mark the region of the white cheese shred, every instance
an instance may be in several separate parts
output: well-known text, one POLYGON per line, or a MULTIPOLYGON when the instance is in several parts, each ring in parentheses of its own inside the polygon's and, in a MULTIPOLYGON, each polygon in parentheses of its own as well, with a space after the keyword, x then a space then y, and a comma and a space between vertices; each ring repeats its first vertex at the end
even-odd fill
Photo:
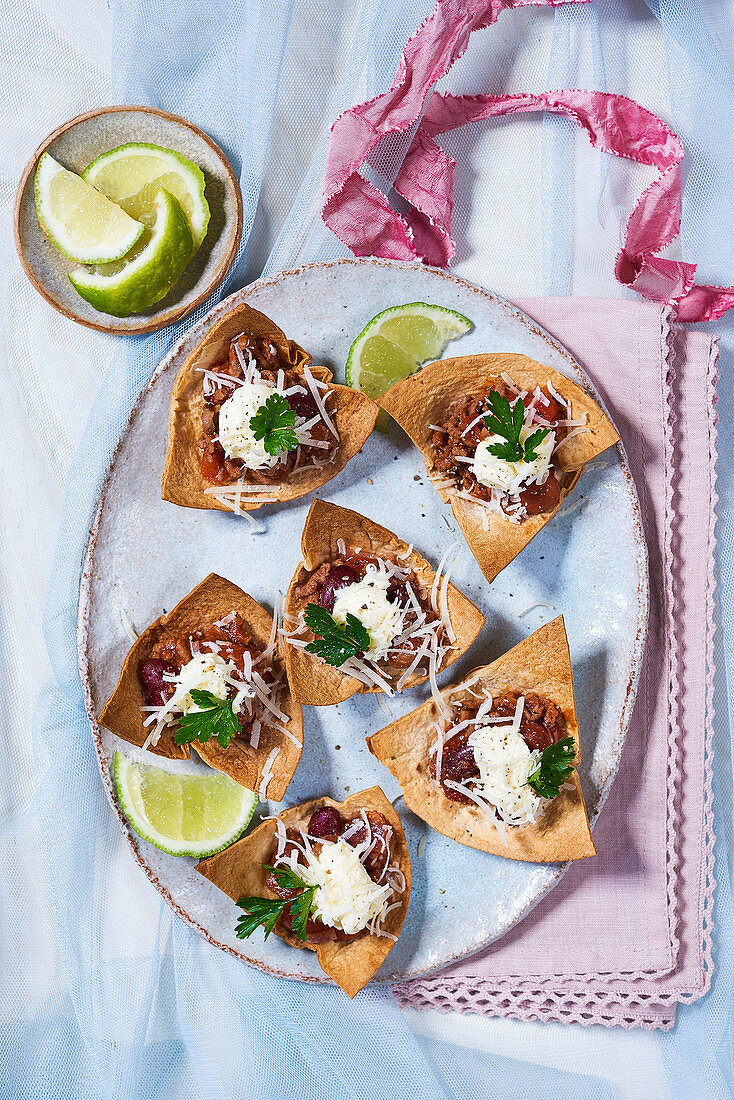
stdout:
POLYGON ((261 780, 258 790, 258 796, 261 802, 267 798, 267 791, 269 784, 273 777, 272 766, 280 751, 280 747, 275 747, 270 753, 267 759, 262 773, 261 780))

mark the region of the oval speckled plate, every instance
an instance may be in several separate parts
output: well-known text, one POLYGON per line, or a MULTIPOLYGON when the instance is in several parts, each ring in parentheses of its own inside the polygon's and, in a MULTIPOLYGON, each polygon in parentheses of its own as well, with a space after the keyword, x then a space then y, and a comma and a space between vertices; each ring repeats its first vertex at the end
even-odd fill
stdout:
MULTIPOLYGON (((230 900, 194 871, 194 860, 170 858, 130 832, 116 802, 108 770, 115 748, 141 755, 97 725, 94 717, 113 688, 130 641, 123 624, 128 618, 140 631, 212 570, 230 578, 270 609, 300 560, 300 533, 311 498, 259 512, 268 530, 255 535, 245 520, 222 512, 182 509, 160 499, 159 483, 165 452, 169 399, 178 367, 209 325, 235 303, 243 300, 264 311, 341 379, 350 342, 374 314, 389 305, 421 299, 460 310, 474 321, 474 331, 448 348, 449 355, 498 350, 526 353, 592 388, 567 351, 514 306, 450 274, 415 265, 373 260, 344 260, 310 266, 258 281, 221 303, 184 338, 158 367, 122 435, 97 515, 82 581, 79 626, 80 665, 104 784, 138 862, 178 914, 216 945, 265 970, 299 980, 324 981, 313 953, 293 950, 276 938, 239 941, 233 936, 236 911, 230 900)), ((368 514, 414 544, 435 564, 450 543, 457 541, 455 582, 485 613, 488 623, 463 660, 443 676, 442 683, 494 658, 561 611, 565 617, 574 669, 583 751, 581 778, 592 823, 600 813, 618 765, 634 701, 647 621, 647 559, 636 494, 621 445, 585 472, 567 505, 490 588, 425 474, 420 457, 395 425, 387 436, 375 432, 362 451, 321 493, 329 499, 368 514)), ((414 887, 403 933, 376 979, 384 981, 420 975, 490 944, 516 924, 561 877, 566 866, 521 864, 457 845, 430 830, 404 807, 396 781, 369 753, 363 738, 425 699, 424 687, 380 703, 378 696, 357 696, 335 708, 304 708, 306 748, 285 800, 288 806, 325 793, 341 801, 348 793, 379 783, 402 815, 413 861, 414 887)))
POLYGON ((187 315, 208 296, 225 275, 234 258, 242 229, 242 203, 238 182, 222 150, 203 131, 180 117, 146 106, 118 106, 99 109, 73 118, 49 135, 36 150, 24 170, 15 196, 14 227, 16 247, 26 274, 42 296, 64 316, 96 330, 118 334, 143 333, 159 329, 187 315), (77 266, 62 256, 41 230, 35 210, 34 185, 35 165, 43 152, 48 151, 66 168, 80 173, 99 154, 131 141, 148 142, 176 150, 198 165, 204 174, 211 217, 207 234, 198 252, 168 295, 145 313, 121 319, 97 311, 74 290, 67 273, 77 266))

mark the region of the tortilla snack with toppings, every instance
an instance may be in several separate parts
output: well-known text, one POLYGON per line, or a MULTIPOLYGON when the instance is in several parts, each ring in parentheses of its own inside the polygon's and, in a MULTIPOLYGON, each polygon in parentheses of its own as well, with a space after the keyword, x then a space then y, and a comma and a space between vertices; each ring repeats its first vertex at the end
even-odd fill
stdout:
POLYGON ((474 604, 450 583, 443 559, 436 572, 416 550, 387 529, 359 513, 321 500, 313 501, 302 534, 302 561, 296 570, 286 596, 281 646, 293 697, 300 702, 318 706, 338 704, 356 693, 383 692, 390 695, 430 679, 434 686, 436 675, 464 655, 486 621, 474 604))
POLYGON ((490 582, 508 565, 555 514, 578 481, 585 464, 619 441, 619 434, 599 406, 582 388, 558 372, 521 354, 494 353, 437 361, 390 387, 378 403, 400 424, 420 451, 429 476, 443 501, 448 502, 478 564, 490 582))
POLYGON ((373 429, 379 407, 368 397, 352 388, 332 383, 329 369, 310 365, 310 356, 262 313, 241 303, 213 325, 184 362, 174 385, 170 410, 168 447, 162 481, 162 498, 185 507, 233 511, 242 516, 266 503, 296 500, 332 480, 361 449, 373 429))
POLYGON ((490 664, 476 669, 458 684, 442 692, 442 709, 435 698, 366 739, 371 752, 391 771, 401 785, 406 805, 438 832, 469 847, 523 861, 544 862, 575 860, 596 854, 577 773, 573 765, 579 761, 579 730, 575 706, 572 669, 563 619, 559 616, 490 664))
POLYGON ((397 940, 408 908, 411 886, 411 868, 407 843, 398 814, 378 786, 350 795, 342 804, 324 796, 283 811, 228 848, 197 865, 197 870, 239 905, 244 914, 237 925, 238 938, 245 938, 271 918, 273 932, 293 947, 315 950, 322 970, 352 998, 373 978, 397 940), (306 906, 299 909, 300 924, 294 907, 282 904, 307 890, 306 906))
POLYGON ((171 759, 189 759, 191 746, 205 762, 265 798, 282 799, 300 759, 303 741, 302 707, 292 699, 277 647, 277 625, 267 611, 236 585, 212 572, 171 610, 152 623, 138 638, 125 658, 117 685, 101 711, 99 722, 125 741, 171 759))

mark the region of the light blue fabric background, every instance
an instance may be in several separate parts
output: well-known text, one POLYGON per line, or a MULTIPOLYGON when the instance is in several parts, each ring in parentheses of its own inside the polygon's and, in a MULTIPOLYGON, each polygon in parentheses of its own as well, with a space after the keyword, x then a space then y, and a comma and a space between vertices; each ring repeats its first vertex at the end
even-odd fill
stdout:
MULTIPOLYGON (((150 1100, 184 1094, 192 1098, 343 1098, 534 1097, 598 1098, 616 1095, 607 1080, 585 1075, 582 1060, 573 1074, 417 1037, 387 991, 368 991, 351 1004, 337 991, 268 979, 213 949, 157 902, 141 921, 140 953, 120 959, 105 953, 100 929, 113 906, 121 922, 138 919, 125 911, 124 876, 139 874, 128 858, 113 888, 106 860, 117 830, 100 785, 76 668, 75 631, 80 560, 100 478, 137 393, 175 337, 208 309, 214 298, 174 330, 122 342, 92 412, 69 476, 44 625, 55 681, 40 694, 33 725, 37 794, 26 818, 5 827, 3 839, 22 843, 25 828, 41 823, 56 938, 64 961, 65 985, 31 1021, 21 1015, 1 1040, 2 1097, 150 1100)), ((115 101, 155 105, 193 119, 223 146, 241 180, 245 217, 242 248, 218 298, 262 272, 344 253, 317 218, 326 137, 322 120, 388 86, 403 42, 433 6, 424 0, 391 5, 369 0, 352 9, 346 30, 340 4, 314 0, 312 19, 329 28, 341 75, 334 82, 327 53, 315 52, 306 76, 281 69, 293 30, 291 0, 121 0, 113 6, 113 73, 115 101), (289 171, 287 117, 292 128, 312 134, 313 159, 306 173, 289 171)), ((718 1100, 732 1094, 733 979, 734 939, 727 859, 732 837, 731 753, 727 677, 734 674, 733 480, 729 457, 734 446, 734 318, 710 327, 721 335, 719 560, 721 628, 717 635, 717 889, 714 981, 711 994, 696 1006, 680 1008, 675 1030, 657 1037, 670 1097, 718 1100)), ((662 25, 672 122, 690 152, 684 201, 683 253, 700 261, 702 278, 717 282, 734 280, 734 216, 730 162, 734 124, 733 44, 727 12, 681 0, 650 6, 662 25)), ((577 142, 567 123, 550 117, 542 122, 538 240, 541 269, 517 293, 592 293, 607 276, 580 259, 573 216, 578 190, 591 191, 602 231, 620 234, 625 214, 607 163, 598 157, 593 176, 580 180, 574 170, 577 142)), ((641 4, 604 3, 556 10, 549 67, 536 74, 536 88, 575 84, 580 44, 597 87, 629 93, 626 27, 636 20, 643 34, 649 16, 641 4)), ((512 35, 548 30, 547 15, 514 12, 506 32, 499 27, 483 32, 481 62, 464 62, 451 79, 466 90, 522 89, 512 81, 512 35)), ((468 229, 472 191, 459 172, 457 269, 474 277, 468 229)), ((7 942, 22 951, 15 924, 26 915, 4 914, 7 942)), ((455 138, 454 155, 469 154, 468 138, 455 138)), ((606 281, 606 293, 625 293, 606 281)))

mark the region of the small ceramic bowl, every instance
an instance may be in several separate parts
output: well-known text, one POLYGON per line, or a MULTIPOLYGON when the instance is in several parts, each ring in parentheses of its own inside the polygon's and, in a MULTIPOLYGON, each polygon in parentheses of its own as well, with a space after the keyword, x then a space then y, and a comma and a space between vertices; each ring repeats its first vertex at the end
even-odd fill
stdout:
POLYGON ((242 230, 242 201, 237 179, 223 152, 209 136, 183 118, 146 106, 118 106, 104 108, 78 116, 55 130, 41 143, 26 166, 18 186, 14 215, 15 243, 26 274, 42 296, 63 315, 96 330, 120 334, 143 333, 160 329, 189 313, 204 300, 225 275, 234 258, 242 230), (175 150, 199 165, 204 174, 211 215, 207 236, 190 264, 167 296, 144 313, 120 319, 98 311, 77 294, 67 276, 73 266, 46 237, 39 224, 35 210, 34 171, 40 155, 48 150, 63 166, 79 173, 99 154, 131 141, 149 142, 175 150))

